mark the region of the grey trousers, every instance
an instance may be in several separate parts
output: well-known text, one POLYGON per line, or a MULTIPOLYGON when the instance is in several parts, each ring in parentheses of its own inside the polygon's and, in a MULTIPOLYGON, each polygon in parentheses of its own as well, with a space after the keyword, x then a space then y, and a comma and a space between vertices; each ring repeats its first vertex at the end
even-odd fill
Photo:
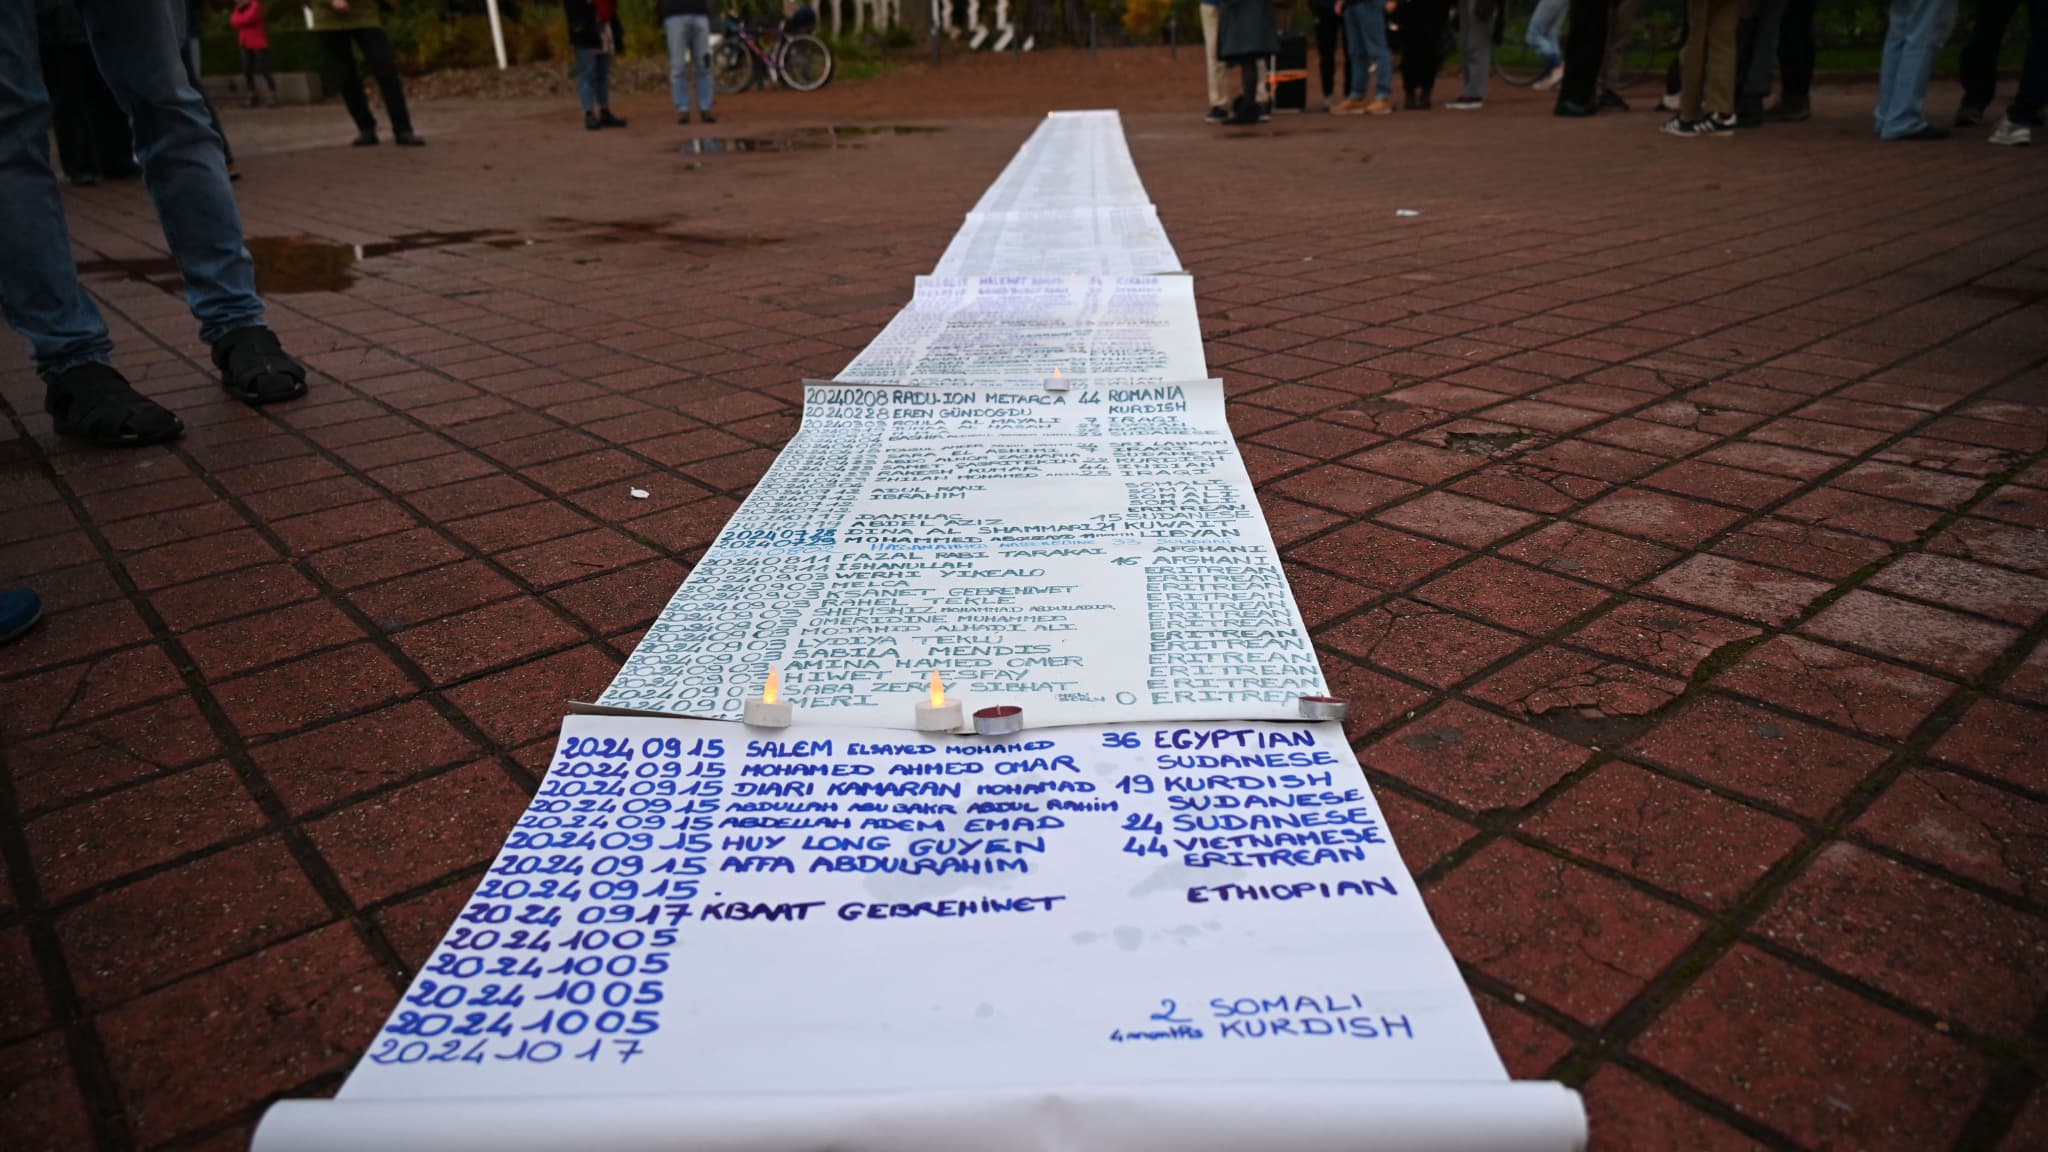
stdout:
POLYGON ((1738 109, 1747 106, 1758 110, 1771 93, 1781 27, 1788 0, 1752 0, 1741 19, 1737 32, 1739 69, 1736 94, 1738 109))
POLYGON ((1459 99, 1484 101, 1491 69, 1491 30, 1497 0, 1458 0, 1463 80, 1459 99))

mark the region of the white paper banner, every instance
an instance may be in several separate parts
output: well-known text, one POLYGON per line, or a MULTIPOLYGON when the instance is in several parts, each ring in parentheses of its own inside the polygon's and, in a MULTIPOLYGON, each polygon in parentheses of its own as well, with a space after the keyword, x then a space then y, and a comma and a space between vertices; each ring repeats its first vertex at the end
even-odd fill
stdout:
POLYGON ((1031 727, 1119 720, 1297 716, 1299 696, 1325 694, 1326 685, 1226 422, 1219 381, 1150 387, 1035 389, 814 386, 807 390, 804 424, 647 633, 598 702, 609 707, 736 719, 776 666, 799 721, 911 728, 935 670, 969 713, 985 705, 1019 705, 1031 727))
POLYGON ((531 808, 341 1093, 341 1102, 274 1109, 256 1147, 291 1152, 320 1148, 1063 1149, 1575 1148, 1583 1130, 1574 1099, 1552 1086, 1511 1086, 1337 725, 1125 724, 991 740, 829 727, 773 733, 702 721, 572 716, 531 808))

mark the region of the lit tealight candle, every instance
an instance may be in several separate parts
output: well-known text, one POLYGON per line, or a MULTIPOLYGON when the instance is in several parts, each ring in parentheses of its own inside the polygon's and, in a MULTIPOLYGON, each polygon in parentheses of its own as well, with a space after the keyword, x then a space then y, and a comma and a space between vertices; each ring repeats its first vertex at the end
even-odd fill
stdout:
POLYGON ((1052 375, 1044 379, 1044 386, 1047 390, 1063 392, 1069 390, 1069 380, 1064 377, 1060 368, 1055 367, 1052 375))
POLYGON ((793 712, 791 703, 780 700, 780 685, 779 670, 771 668, 761 697, 745 699, 743 710, 743 723, 749 726, 768 728, 786 728, 792 724, 793 712))
POLYGON ((915 729, 919 731, 954 731, 963 724, 962 706, 958 700, 946 700, 943 683, 939 672, 935 670, 931 674, 929 700, 917 703, 915 710, 915 729))

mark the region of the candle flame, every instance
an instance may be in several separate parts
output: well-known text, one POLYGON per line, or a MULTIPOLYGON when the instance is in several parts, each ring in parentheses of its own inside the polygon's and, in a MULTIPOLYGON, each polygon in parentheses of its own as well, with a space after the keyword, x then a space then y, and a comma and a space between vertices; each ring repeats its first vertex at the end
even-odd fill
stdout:
POLYGON ((941 707, 946 703, 943 685, 940 673, 936 669, 931 673, 930 682, 930 702, 932 707, 941 707))
POLYGON ((1056 366, 1053 371, 1053 375, 1055 378, 1059 378, 1063 376, 1062 370, 1056 366))
POLYGON ((762 698, 764 703, 771 704, 777 703, 779 699, 780 681, 779 670, 771 666, 765 685, 762 698))

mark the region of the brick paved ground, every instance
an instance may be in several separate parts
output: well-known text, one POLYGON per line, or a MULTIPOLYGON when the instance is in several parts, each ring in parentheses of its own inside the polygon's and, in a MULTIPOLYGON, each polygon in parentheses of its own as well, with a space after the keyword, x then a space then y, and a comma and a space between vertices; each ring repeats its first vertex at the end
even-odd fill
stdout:
POLYGON ((369 242, 425 231, 500 230, 484 241, 368 258, 347 289, 275 296, 275 321, 318 374, 308 400, 257 414, 217 394, 180 301, 149 275, 158 233, 134 188, 99 188, 70 197, 82 258, 133 262, 92 278, 121 338, 120 363, 191 426, 176 446, 115 455, 55 443, 15 346, 0 367, 0 578, 37 584, 52 612, 33 636, 0 650, 0 1124, 11 1148, 238 1147, 266 1099, 332 1091, 454 913, 534 785, 564 700, 594 694, 794 425, 800 377, 833 373, 888 319, 1046 104, 1123 103, 1138 164, 1197 282, 1210 356, 1333 682, 1356 702, 1356 747, 1513 1071, 1583 1086, 1600 1148, 2042 1148, 2048 884, 2048 366, 2048 156, 1960 141, 1883 147, 1864 139, 1868 93, 1827 93, 1819 121, 1732 140, 1668 141, 1648 114, 1558 123, 1531 101, 1371 121, 1305 117, 1240 134, 1197 123, 1193 60, 1111 54, 983 65, 725 106, 733 135, 809 115, 933 123, 943 130, 791 155, 684 156, 656 104, 629 104, 631 131, 585 135, 566 106, 494 102, 427 106, 425 153, 350 151, 337 108, 230 115, 250 174, 240 187, 252 234, 369 242))

